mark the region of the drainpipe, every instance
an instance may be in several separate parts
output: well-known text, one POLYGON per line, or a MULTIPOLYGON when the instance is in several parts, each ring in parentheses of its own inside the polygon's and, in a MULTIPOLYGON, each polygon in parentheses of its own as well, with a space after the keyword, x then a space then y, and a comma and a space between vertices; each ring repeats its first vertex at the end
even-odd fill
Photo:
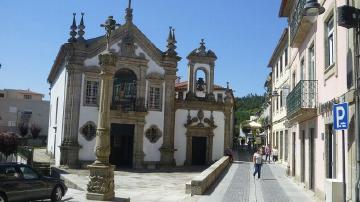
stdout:
MULTIPOLYGON (((356 57, 355 64, 354 72, 355 74, 355 84, 356 92, 355 109, 356 115, 355 113, 356 123, 356 127, 355 128, 357 132, 355 137, 356 139, 356 150, 357 156, 356 154, 357 164, 356 168, 357 172, 357 177, 355 189, 355 201, 359 201, 360 197, 359 195, 360 183, 360 172, 359 174, 360 166, 360 136, 359 138, 360 132, 360 106, 359 108, 360 100, 360 89, 359 64, 360 66, 359 55, 360 52, 359 47, 359 40, 360 28, 360 24, 359 13, 357 16, 358 20, 357 25, 355 31, 355 59, 356 57)), ((347 0, 347 5, 349 5, 349 0, 347 0)))
POLYGON ((355 75, 356 77, 355 82, 356 96, 355 109, 356 115, 355 113, 356 123, 356 129, 357 135, 355 136, 356 142, 356 154, 357 152, 356 159, 357 163, 356 164, 357 177, 355 191, 355 196, 356 200, 354 201, 359 201, 360 197, 359 195, 360 183, 360 136, 359 138, 360 132, 360 106, 359 108, 360 100, 360 87, 359 66, 359 52, 360 54, 359 47, 359 21, 355 32, 356 37, 355 38, 355 58, 356 56, 355 65, 355 75))

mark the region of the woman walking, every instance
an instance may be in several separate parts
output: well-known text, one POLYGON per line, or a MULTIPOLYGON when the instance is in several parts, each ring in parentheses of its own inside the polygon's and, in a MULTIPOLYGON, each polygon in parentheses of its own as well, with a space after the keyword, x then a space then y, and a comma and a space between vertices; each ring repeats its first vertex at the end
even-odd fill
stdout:
POLYGON ((255 170, 253 174, 254 179, 257 172, 258 178, 256 179, 260 179, 261 173, 262 159, 263 161, 262 157, 262 153, 261 149, 258 149, 256 153, 254 153, 253 157, 253 161, 255 170))

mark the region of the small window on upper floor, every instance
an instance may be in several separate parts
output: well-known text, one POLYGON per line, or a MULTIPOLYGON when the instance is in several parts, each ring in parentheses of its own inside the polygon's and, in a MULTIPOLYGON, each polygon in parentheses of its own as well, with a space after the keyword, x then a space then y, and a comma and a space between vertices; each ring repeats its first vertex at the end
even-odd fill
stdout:
POLYGON ((4 93, 0 93, 0 98, 4 98, 5 97, 4 93))
POLYGON ((97 106, 98 102, 98 97, 99 81, 95 79, 87 79, 85 83, 85 94, 84 105, 91 106, 97 106))
POLYGON ((32 98, 32 95, 26 94, 24 95, 24 99, 29 100, 33 99, 32 98))
POLYGON ((325 23, 325 34, 326 32, 325 41, 325 57, 326 55, 325 62, 326 66, 325 69, 329 68, 335 62, 334 45, 334 18, 332 15, 325 23))
POLYGON ((149 91, 148 108, 150 110, 161 110, 161 90, 160 86, 150 86, 149 91))

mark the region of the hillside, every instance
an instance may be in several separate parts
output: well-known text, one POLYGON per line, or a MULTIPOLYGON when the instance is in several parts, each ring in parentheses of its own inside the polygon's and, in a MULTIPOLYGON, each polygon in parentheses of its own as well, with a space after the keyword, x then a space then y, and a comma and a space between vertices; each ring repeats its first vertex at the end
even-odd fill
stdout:
POLYGON ((237 110, 235 114, 237 122, 236 125, 237 126, 244 121, 249 119, 251 117, 249 116, 255 115, 260 111, 263 104, 265 100, 265 97, 261 95, 253 94, 248 94, 247 96, 241 97, 236 98, 236 104, 237 110))

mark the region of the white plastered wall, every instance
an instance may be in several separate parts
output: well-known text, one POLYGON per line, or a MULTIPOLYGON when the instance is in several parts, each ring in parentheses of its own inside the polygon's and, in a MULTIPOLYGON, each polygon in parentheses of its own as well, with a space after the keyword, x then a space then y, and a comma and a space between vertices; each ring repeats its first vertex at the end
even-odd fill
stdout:
MULTIPOLYGON (((186 159, 186 129, 184 125, 187 120, 188 111, 184 109, 177 109, 175 115, 175 135, 174 139, 175 143, 175 149, 177 150, 174 155, 175 160, 177 166, 183 166, 186 159)), ((214 110, 213 115, 215 120, 215 124, 218 127, 214 130, 213 145, 212 160, 214 161, 219 159, 223 156, 224 148, 224 127, 225 125, 223 112, 215 111, 214 110)), ((190 113, 191 117, 196 117, 198 110, 191 110, 190 113)), ((204 111, 204 117, 210 117, 211 111, 204 111)))
POLYGON ((66 70, 63 65, 58 76, 55 80, 51 89, 50 94, 50 102, 51 108, 49 116, 49 124, 48 135, 47 150, 50 155, 55 157, 55 164, 56 166, 60 165, 60 150, 59 145, 60 147, 63 137, 63 123, 64 115, 65 95, 66 90, 65 88, 67 75, 66 70), (56 113, 56 103, 58 99, 57 116, 56 113))

